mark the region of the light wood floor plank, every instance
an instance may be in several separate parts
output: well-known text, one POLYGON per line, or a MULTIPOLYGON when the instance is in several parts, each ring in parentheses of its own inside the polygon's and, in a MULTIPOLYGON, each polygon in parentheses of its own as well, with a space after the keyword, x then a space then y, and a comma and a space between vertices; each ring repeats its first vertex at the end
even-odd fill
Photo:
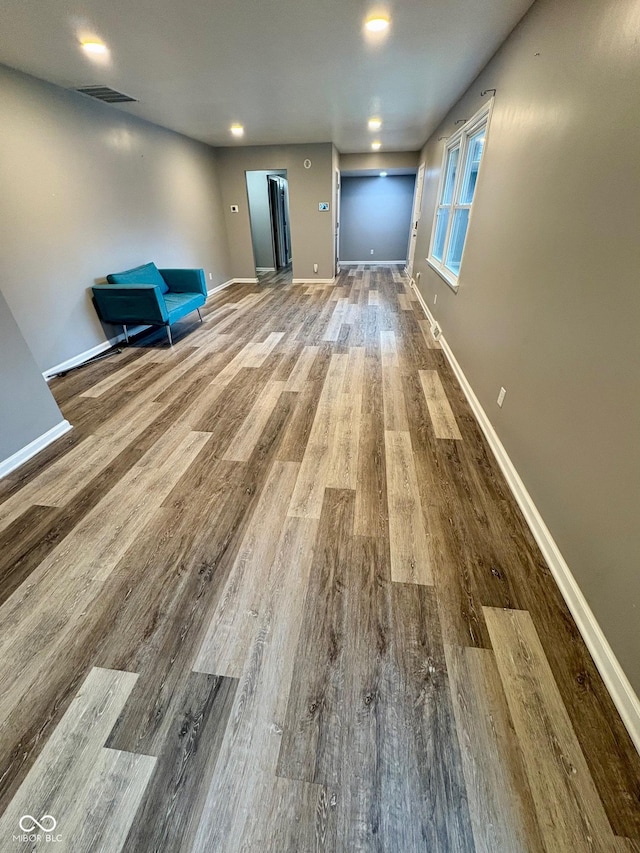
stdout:
POLYGON ((461 440, 462 438, 457 424, 437 371, 420 370, 419 374, 436 437, 442 439, 452 439, 461 440))
POLYGON ((398 300, 400 307, 403 311, 413 311, 413 307, 407 294, 405 293, 398 293, 398 300))
POLYGON ((139 806, 155 769, 156 759, 153 757, 104 748, 98 755, 85 787, 78 792, 73 813, 65 823, 65 833, 71 842, 64 849, 78 853, 94 853, 97 849, 117 853, 122 850, 126 850, 125 843, 130 827, 136 818, 139 806))
POLYGON ((32 815, 39 819, 44 815, 51 815, 57 822, 55 832, 62 836, 59 849, 82 853, 102 849, 116 852, 121 849, 143 793, 155 765, 155 759, 147 756, 136 756, 104 749, 103 744, 125 703, 137 678, 136 674, 95 668, 91 672, 0 820, 0 839, 4 840, 18 831, 21 815, 32 815))
POLYGON ((288 514, 293 517, 319 518, 321 511, 329 470, 331 449, 334 438, 337 420, 336 415, 336 406, 342 394, 349 356, 340 354, 332 356, 299 473, 288 514))
POLYGON ((379 359, 370 352, 365 359, 361 421, 360 445, 356 486, 354 529, 354 535, 379 537, 385 542, 388 538, 388 520, 384 431, 384 416, 379 404, 382 393, 382 374, 379 359))
POLYGON ((394 581, 409 583, 432 584, 433 580, 428 558, 428 549, 423 516, 410 436, 408 432, 396 432, 386 430, 385 437, 387 492, 391 557, 391 574, 394 581))
POLYGON ((380 331, 383 390, 384 424, 386 430, 401 431, 408 431, 408 422, 401 374, 400 370, 395 333, 391 331, 380 331))
POLYGON ((260 803, 258 819, 247 821, 242 838, 242 853, 263 853, 267 850, 282 853, 301 853, 305 851, 312 853, 333 853, 336 849, 336 795, 323 786, 273 776, 261 793, 264 798, 260 803))
POLYGON ((524 611, 483 608, 507 700, 520 746, 543 838, 548 849, 605 853, 614 847, 613 834, 544 653, 530 615, 524 611))
POLYGON ((264 342, 257 343, 250 345, 243 359, 243 367, 250 367, 257 368, 262 366, 267 358, 284 336, 284 332, 271 332, 264 342))
POLYGON ((345 298, 339 298, 337 301, 329 323, 323 336, 323 340, 337 342, 341 327, 345 319, 348 300, 345 298))
POLYGON ((285 390, 293 392, 302 392, 305 390, 307 379, 319 352, 319 346, 305 346, 298 360, 287 381, 285 390))
POLYGON ((445 646, 445 654, 471 817, 476 853, 544 853, 544 848, 519 746, 492 651, 482 649, 445 646))
POLYGON ((278 542, 272 532, 282 530, 297 475, 299 466, 291 462, 275 462, 263 490, 224 589, 222 596, 209 625, 193 667, 197 671, 237 677, 241 677, 263 608, 267 602, 268 581, 278 542))
POLYGON ((345 598, 348 579, 347 568, 351 563, 354 497, 351 490, 326 490, 317 538, 317 544, 304 611, 303 627, 295 655, 295 671, 284 724, 284 732, 278 765, 278 775, 298 780, 334 786, 339 784, 340 749, 344 719, 344 697, 343 692, 345 641, 345 598))
POLYGON ((192 849, 194 853, 217 850, 233 853, 242 849, 242 839, 245 833, 256 835, 269 832, 273 820, 272 791, 290 685, 293 675, 293 657, 289 651, 296 646, 302 624, 303 606, 313 556, 318 522, 314 519, 288 518, 282 533, 267 588, 267 601, 258 622, 250 656, 239 684, 219 760, 220 772, 216 774, 207 793, 201 820, 192 849))
POLYGON ((286 385, 284 381, 270 381, 259 395, 233 440, 229 446, 223 458, 229 461, 235 461, 244 462, 248 461, 286 385))
POLYGON ((355 489, 357 484, 358 456, 359 448, 364 366, 366 351, 364 347, 350 347, 346 372, 343 387, 339 395, 335 409, 336 424, 331 444, 326 486, 330 488, 346 488, 355 489))

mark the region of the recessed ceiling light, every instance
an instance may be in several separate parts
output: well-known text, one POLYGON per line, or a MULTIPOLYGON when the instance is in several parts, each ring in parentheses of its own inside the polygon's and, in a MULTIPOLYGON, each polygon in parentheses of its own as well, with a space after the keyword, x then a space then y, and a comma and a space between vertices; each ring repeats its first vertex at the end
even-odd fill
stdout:
POLYGON ((369 130, 374 131, 380 130, 382 123, 381 119, 377 118, 371 118, 368 122, 368 126, 369 130))
POLYGON ((244 134, 244 127, 239 124, 233 124, 230 129, 232 134, 236 137, 242 137, 244 134))
POLYGON ((371 32, 381 32, 387 29, 390 23, 389 19, 385 17, 379 16, 370 18, 365 25, 367 29, 371 32))
POLYGON ((382 145, 382 143, 378 141, 376 141, 371 143, 371 146, 372 150, 376 151, 380 149, 382 145))
POLYGON ((388 173, 385 171, 383 171, 379 173, 380 178, 381 177, 386 177, 388 173))
POLYGON ((100 42, 96 41, 86 41, 82 43, 82 47, 85 52, 92 55, 103 55, 107 53, 108 49, 106 45, 100 42))

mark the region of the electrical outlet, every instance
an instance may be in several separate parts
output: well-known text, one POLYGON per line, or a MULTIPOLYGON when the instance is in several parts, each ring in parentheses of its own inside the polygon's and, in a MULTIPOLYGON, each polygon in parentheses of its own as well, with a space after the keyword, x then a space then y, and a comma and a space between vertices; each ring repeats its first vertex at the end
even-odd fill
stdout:
POLYGON ((209 272, 209 280, 212 280, 212 274, 213 273, 209 272))
POLYGON ((497 399, 497 403, 499 407, 502 407, 506 393, 506 389, 503 387, 501 387, 497 399))
POLYGON ((435 294, 434 297, 434 305, 438 304, 437 303, 437 294, 435 294))
POLYGON ((374 250, 373 247, 370 251, 370 254, 372 255, 374 254, 374 250))
POLYGON ((438 340, 441 334, 441 330, 437 322, 435 323, 434 323, 431 330, 433 336, 435 340, 438 340))
POLYGON ((313 268, 314 273, 318 274, 318 264, 316 263, 314 263, 313 268))

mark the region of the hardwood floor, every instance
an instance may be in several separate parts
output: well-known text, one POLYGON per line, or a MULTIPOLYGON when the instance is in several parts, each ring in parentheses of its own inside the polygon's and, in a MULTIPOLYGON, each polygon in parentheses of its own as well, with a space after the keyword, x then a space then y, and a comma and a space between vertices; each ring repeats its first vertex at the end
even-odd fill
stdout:
POLYGON ((173 349, 148 339, 115 356, 53 381, 51 388, 75 430, 0 483, 0 850, 45 848, 45 838, 24 844, 24 815, 55 828, 56 849, 75 852, 364 853, 518 853, 640 850, 640 760, 402 271, 364 266, 343 272, 334 284, 295 284, 282 275, 226 289, 209 298, 201 325, 185 321, 175 328, 173 349))
POLYGON ((290 263, 278 270, 262 271, 256 273, 258 280, 261 285, 274 285, 281 284, 290 285, 292 281, 292 264, 290 263))

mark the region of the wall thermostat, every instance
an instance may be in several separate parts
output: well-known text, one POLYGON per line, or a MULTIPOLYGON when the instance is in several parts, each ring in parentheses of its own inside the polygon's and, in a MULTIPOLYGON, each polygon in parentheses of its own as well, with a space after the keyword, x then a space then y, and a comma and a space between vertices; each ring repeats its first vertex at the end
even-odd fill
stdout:
POLYGON ((312 164, 310 159, 305 159, 303 163, 305 169, 310 169, 312 164))
POLYGON ((329 211, 330 207, 329 202, 319 202, 319 203, 318 207, 319 211, 329 211))
POLYGON ((238 213, 239 211, 239 205, 236 204, 232 204, 230 207, 231 212, 234 213, 238 213))

